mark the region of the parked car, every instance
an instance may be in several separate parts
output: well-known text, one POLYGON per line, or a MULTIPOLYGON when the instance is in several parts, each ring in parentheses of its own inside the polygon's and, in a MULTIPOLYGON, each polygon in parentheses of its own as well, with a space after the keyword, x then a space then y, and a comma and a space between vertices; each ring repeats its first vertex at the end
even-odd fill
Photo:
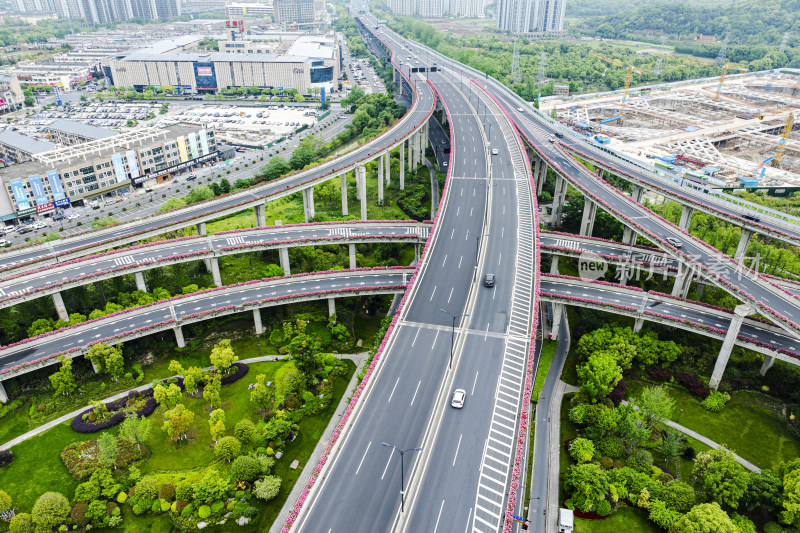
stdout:
POLYGON ((41 221, 38 221, 34 223, 32 227, 37 230, 47 228, 48 226, 45 222, 41 221))

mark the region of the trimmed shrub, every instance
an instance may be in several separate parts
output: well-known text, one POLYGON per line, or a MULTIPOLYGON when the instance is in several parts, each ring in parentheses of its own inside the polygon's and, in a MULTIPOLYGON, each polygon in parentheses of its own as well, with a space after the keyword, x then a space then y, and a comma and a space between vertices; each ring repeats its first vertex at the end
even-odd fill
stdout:
POLYGON ((31 513, 17 513, 11 520, 9 524, 9 533, 28 533, 34 531, 34 526, 31 513))
POLYGON ((225 503, 221 501, 217 501, 219 502, 216 502, 211 505, 211 509, 212 513, 216 514, 221 512, 224 508, 225 507, 225 503))
POLYGON ((157 499, 160 486, 155 477, 151 476, 145 476, 135 485, 133 495, 131 499, 131 504, 135 506, 138 504, 146 509, 152 507, 154 501, 157 499))
POLYGON ((189 502, 193 499, 194 483, 190 480, 186 479, 179 482, 176 488, 176 495, 177 499, 182 500, 189 502))
POLYGON ((584 463, 592 460, 595 451, 594 449, 594 445, 590 439, 580 438, 573 439, 570 444, 569 452, 572 459, 578 463, 584 463))
POLYGON ((71 512, 71 508, 67 499, 64 495, 58 492, 46 492, 39 497, 33 506, 31 514, 32 518, 37 530, 49 531, 65 522, 68 518, 71 512))
POLYGON ((232 436, 225 436, 218 441, 214 449, 215 455, 230 462, 240 454, 241 450, 241 444, 239 440, 232 436))
POLYGON ((241 480, 251 482, 258 478, 261 473, 262 468, 258 460, 249 456, 238 456, 233 462, 231 466, 231 473, 237 480, 241 480))
POLYGON ((711 391, 709 394, 701 403, 702 406, 707 409, 714 412, 718 412, 722 411, 730 397, 727 393, 723 393, 718 391, 711 391))
POLYGON ((158 492, 158 499, 165 500, 170 502, 175 499, 176 491, 174 485, 166 483, 161 485, 158 492))
POLYGON ((150 508, 151 512, 155 514, 160 514, 161 512, 161 504, 159 500, 154 500, 150 508))
POLYGON ((255 426, 252 421, 246 419, 242 419, 237 422, 234 431, 234 436, 242 442, 242 443, 247 444, 251 442, 255 433, 255 426))
POLYGON ((601 438, 597 445, 597 450, 602 455, 614 459, 619 459, 623 457, 624 451, 622 441, 619 437, 611 436, 601 438))
POLYGON ((177 500, 172 504, 172 509, 176 514, 181 515, 184 509, 189 503, 183 500, 177 500))
POLYGON ((78 502, 89 503, 99 498, 101 490, 99 485, 95 482, 91 481, 87 481, 78 485, 75 490, 73 501, 78 502))
POLYGON ((269 501, 278 495, 281 484, 281 478, 276 476, 266 476, 266 477, 255 482, 254 496, 265 501, 269 501))
POLYGON ((784 529, 781 525, 775 522, 767 522, 763 529, 764 533, 783 533, 784 529))
POLYGON ((652 454, 646 450, 640 450, 636 450, 635 452, 628 457, 626 465, 638 472, 649 474, 651 473, 653 462, 652 454))
POLYGON ((685 460, 692 461, 694 460, 696 456, 696 452, 694 448, 692 447, 686 447, 682 455, 682 456, 685 460))
POLYGON ((123 504, 127 501, 128 497, 127 493, 123 491, 121 491, 117 496, 116 501, 121 504, 123 504))
POLYGON ((606 500, 602 500, 597 504, 597 508, 595 510, 596 513, 601 516, 606 516, 610 515, 612 511, 610 503, 606 500))
POLYGON ((187 503, 181 511, 181 517, 186 518, 192 515, 192 514, 194 510, 194 505, 191 503, 187 503))
POLYGON ((71 512, 71 516, 73 523, 81 527, 86 525, 90 522, 86 516, 86 512, 88 508, 88 504, 84 502, 80 502, 73 507, 71 512))
POLYGON ((202 519, 206 519, 210 517, 211 515, 211 508, 207 505, 203 505, 199 508, 198 513, 198 517, 202 519))
POLYGON ((12 463, 14 459, 13 453, 9 450, 0 450, 0 468, 8 465, 12 463))
POLYGON ((607 457, 601 457, 599 461, 604 470, 608 470, 612 468, 613 468, 613 461, 611 458, 607 457))

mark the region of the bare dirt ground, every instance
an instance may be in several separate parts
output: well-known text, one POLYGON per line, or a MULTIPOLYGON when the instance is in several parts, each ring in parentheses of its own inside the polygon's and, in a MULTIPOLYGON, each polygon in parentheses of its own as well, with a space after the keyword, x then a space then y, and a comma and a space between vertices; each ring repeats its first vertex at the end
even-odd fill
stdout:
POLYGON ((467 36, 492 33, 492 28, 494 28, 494 21, 491 19, 464 19, 460 20, 438 19, 427 19, 426 22, 432 26, 437 32, 457 34, 458 35, 467 36))

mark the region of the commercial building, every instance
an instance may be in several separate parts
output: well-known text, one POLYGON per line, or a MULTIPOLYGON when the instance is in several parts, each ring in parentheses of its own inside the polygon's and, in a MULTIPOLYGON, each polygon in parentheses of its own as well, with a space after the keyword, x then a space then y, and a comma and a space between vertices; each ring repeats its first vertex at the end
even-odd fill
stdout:
POLYGON ((66 64, 25 62, 12 66, 3 67, 3 72, 7 75, 15 75, 20 82, 27 84, 56 86, 67 92, 78 83, 88 81, 92 79, 91 69, 87 66, 82 66, 66 64))
POLYGON ((8 129, 0 133, 0 160, 6 164, 13 163, 22 163, 31 160, 34 155, 52 150, 58 146, 50 142, 29 137, 18 132, 8 129))
POLYGON ((15 75, 4 75, 0 74, 0 113, 3 113, 20 109, 24 103, 24 95, 18 79, 15 75))
POLYGON ((286 24, 306 24, 315 22, 315 0, 274 0, 273 4, 274 18, 275 22, 286 24))
MULTIPOLYGON (((213 131, 198 126, 176 125, 165 129, 149 128, 123 133, 112 137, 38 154, 33 161, 4 169, 0 182, 10 205, 11 213, 0 213, 0 218, 7 219, 10 214, 22 218, 37 214, 43 215, 57 208, 65 208, 74 203, 126 192, 131 189, 170 180, 176 174, 218 159, 220 154, 213 131)), ((6 201, 0 201, 1 210, 6 201)))
POLYGON ((64 119, 57 119, 48 125, 44 126, 45 132, 50 137, 50 141, 63 146, 68 146, 106 138, 116 135, 118 132, 113 130, 64 119))
POLYGON ((536 37, 546 35, 558 35, 564 33, 564 19, 566 4, 566 0, 498 0, 497 7, 497 28, 516 34, 531 37, 536 37))

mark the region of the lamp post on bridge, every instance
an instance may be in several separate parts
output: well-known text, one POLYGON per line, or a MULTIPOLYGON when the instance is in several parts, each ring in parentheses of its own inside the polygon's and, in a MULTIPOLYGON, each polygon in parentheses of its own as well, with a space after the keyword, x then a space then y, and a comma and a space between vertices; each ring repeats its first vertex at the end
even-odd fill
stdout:
POLYGON ((404 454, 407 452, 422 451, 422 448, 410 448, 402 449, 388 443, 382 441, 381 446, 388 447, 392 448, 400 454, 401 460, 401 512, 404 512, 404 492, 405 494, 404 485, 404 454))
POLYGON ((457 319, 469 316, 469 314, 453 314, 441 308, 440 311, 448 315, 452 318, 451 343, 450 354, 449 367, 447 368, 452 368, 453 353, 454 347, 454 340, 455 324, 457 319))

